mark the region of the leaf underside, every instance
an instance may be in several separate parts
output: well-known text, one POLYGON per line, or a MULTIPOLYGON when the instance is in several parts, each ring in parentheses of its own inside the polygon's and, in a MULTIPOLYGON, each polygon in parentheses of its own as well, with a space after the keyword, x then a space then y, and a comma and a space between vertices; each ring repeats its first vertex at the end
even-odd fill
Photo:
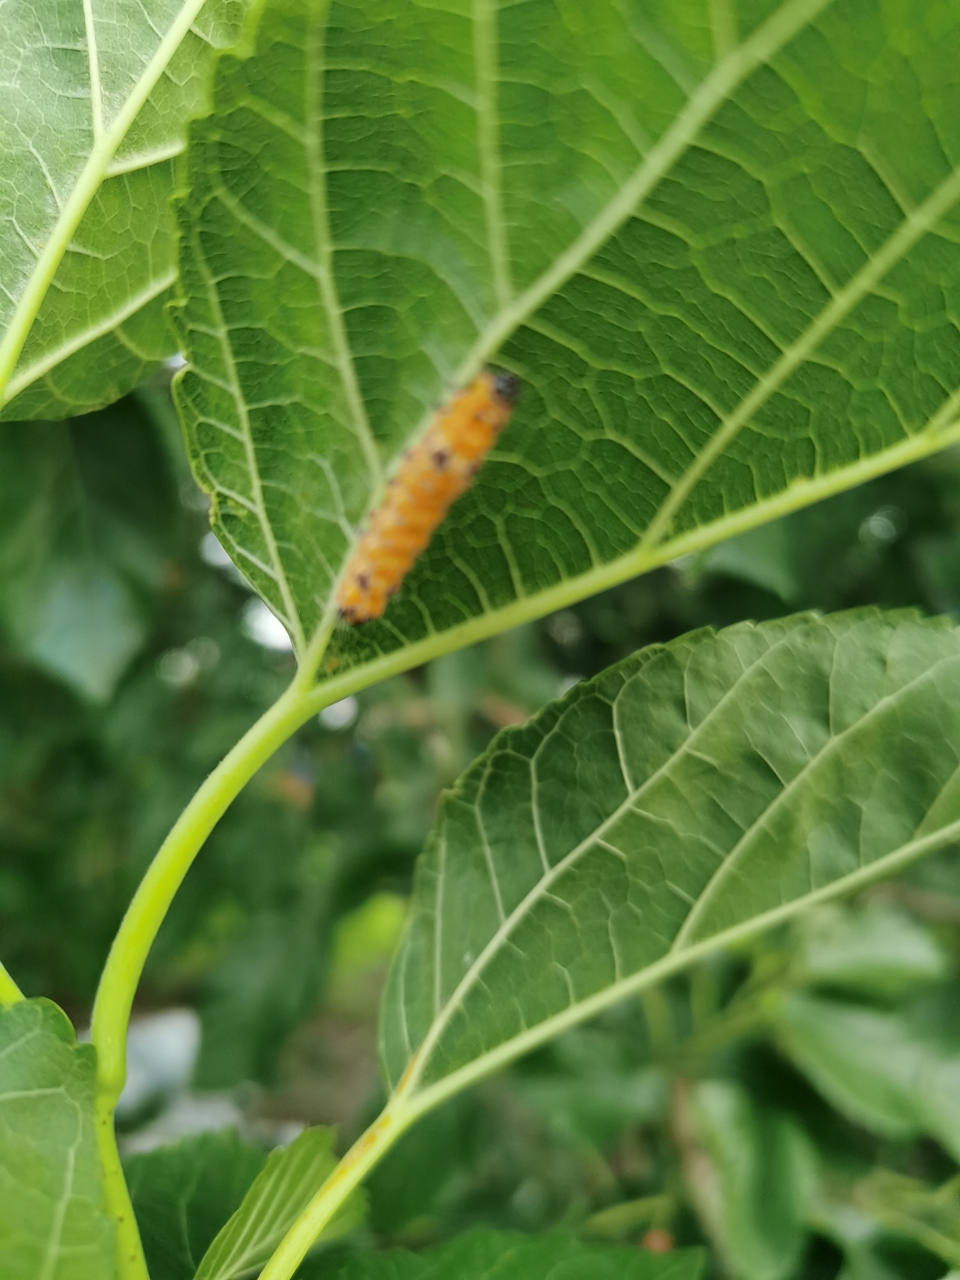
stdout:
POLYGON ((91 0, 87 5, 74 0, 3 0, 0 11, 0 313, 0 419, 57 418, 88 411, 117 399, 176 349, 163 312, 176 274, 172 221, 166 204, 174 184, 174 159, 183 146, 186 120, 202 108, 212 54, 235 43, 249 0, 91 0), (149 81, 149 93, 126 127, 123 114, 149 81), (35 319, 23 310, 33 288, 43 296, 35 319), (8 343, 23 345, 11 369, 7 367, 8 343), (80 201, 78 226, 72 201, 80 201))
POLYGON ((552 704, 525 726, 504 731, 444 799, 417 877, 413 918, 392 972, 384 1004, 382 1049, 387 1073, 395 1083, 416 1054, 411 1089, 463 1083, 687 962, 708 947, 780 920, 812 900, 842 892, 955 838, 959 832, 960 632, 945 622, 869 611, 821 618, 807 616, 692 635, 641 651, 552 704))
POLYGON ((4 1280, 112 1280, 115 1266, 112 1223, 101 1207, 101 1175, 95 1135, 94 1104, 94 1049, 78 1044, 66 1016, 48 1000, 29 1000, 0 1010, 0 1252, 4 1280))
POLYGON ((178 393, 197 478, 214 496, 217 535, 303 648, 319 624, 356 533, 400 454, 447 393, 483 364, 506 365, 524 380, 519 407, 471 491, 460 500, 380 622, 337 630, 325 670, 341 672, 404 649, 410 663, 562 604, 959 438, 960 304, 960 119, 954 70, 960 50, 960 15, 913 0, 795 0, 734 5, 630 3, 587 10, 574 0, 422 5, 396 0, 268 0, 250 58, 220 60, 211 117, 194 124, 180 203, 181 291, 176 323, 192 363, 178 393))

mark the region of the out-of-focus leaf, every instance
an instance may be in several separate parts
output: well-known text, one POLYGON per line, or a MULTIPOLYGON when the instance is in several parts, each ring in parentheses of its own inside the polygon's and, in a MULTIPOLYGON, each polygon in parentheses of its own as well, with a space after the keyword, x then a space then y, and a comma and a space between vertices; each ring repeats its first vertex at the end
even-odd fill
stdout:
POLYGON ((691 1126, 691 1136, 706 1158, 705 1162, 685 1153, 685 1168, 692 1195, 731 1274, 742 1280, 783 1280, 794 1273, 806 1239, 805 1221, 814 1186, 814 1169, 808 1141, 796 1122, 786 1112, 760 1104, 739 1084, 731 1080, 709 1080, 695 1085, 686 1097, 684 1122, 691 1126))
POLYGON ((816 985, 830 986, 880 995, 896 995, 912 987, 934 982, 946 976, 947 957, 928 929, 903 911, 881 904, 869 904, 852 910, 829 906, 808 914, 797 923, 798 945, 794 971, 802 979, 816 985))
POLYGON ((162 583, 173 512, 170 485, 156 439, 131 403, 73 423, 7 424, 0 433, 0 623, 18 650, 92 700, 106 700, 147 635, 154 596, 162 583))
POLYGON ((128 1157, 124 1167, 149 1269, 151 1280, 193 1280, 198 1266, 213 1239, 236 1210, 268 1159, 262 1149, 241 1141, 234 1131, 201 1135, 153 1151, 128 1157))
POLYGON ((937 448, 960 437, 957 204, 960 199, 960 123, 952 75, 960 50, 960 19, 919 0, 772 0, 717 9, 705 0, 590 10, 566 0, 465 8, 374 0, 270 0, 263 7, 252 57, 219 61, 211 116, 193 125, 182 198, 179 335, 192 364, 178 388, 197 480, 213 495, 217 536, 303 649, 325 614, 356 534, 400 455, 448 394, 487 363, 521 374, 524 395, 494 454, 389 606, 384 621, 338 632, 326 670, 339 672, 390 655, 397 670, 568 603, 937 448))
POLYGON ((551 1047, 549 1058, 552 1071, 529 1069, 518 1075, 512 1084, 524 1101, 532 1107, 555 1138, 566 1145, 604 1147, 631 1125, 661 1121, 667 1109, 667 1091, 663 1075, 647 1063, 627 1061, 619 1039, 590 1028, 579 1028, 560 1038, 551 1047))
POLYGON ((955 1158, 960 1158, 960 1041, 937 1038, 912 1022, 902 1012, 886 1012, 794 992, 779 1000, 770 1013, 778 1043, 830 1102, 851 1119, 891 1137, 907 1138, 923 1133, 936 1137, 955 1158))
MULTIPOLYGON (((338 1162, 332 1148, 333 1136, 329 1129, 313 1128, 305 1131, 290 1146, 271 1152, 263 1168, 236 1211, 219 1233, 204 1256, 196 1273, 196 1280, 234 1280, 255 1271, 265 1263, 297 1217, 313 1197, 338 1162)), ((363 1196, 359 1194, 350 1198, 330 1222, 320 1239, 330 1240, 351 1230, 362 1220, 365 1207, 363 1196)))
POLYGON ((185 121, 201 107, 213 53, 236 42, 248 0, 90 0, 82 5, 71 0, 4 0, 0 62, 0 419, 59 418, 96 408, 118 398, 176 348, 162 313, 175 277, 172 225, 167 209, 176 155, 182 150, 185 121))
POLYGON ((777 521, 763 528, 750 531, 721 543, 707 552, 697 564, 699 570, 741 579, 774 593, 787 603, 795 603, 801 594, 801 585, 793 566, 794 547, 790 528, 786 523, 777 521))
POLYGON ((0 1273, 4 1280, 111 1280, 115 1273, 113 1225, 102 1206, 101 1172, 95 1134, 94 1101, 95 1053, 90 1046, 78 1045, 67 1016, 48 1000, 30 1000, 0 1010, 0 1273))
POLYGON ((915 1179, 878 1169, 854 1188, 854 1202, 888 1229, 905 1235, 954 1266, 960 1265, 960 1180, 954 1179, 938 1188, 932 1188, 915 1179))
POLYGON ((864 611, 825 618, 800 617, 690 636, 642 651, 551 704, 525 726, 505 731, 445 797, 417 877, 413 918, 392 971, 383 1016, 383 1055, 390 1078, 412 1094, 435 1087, 443 1095, 710 951, 798 913, 803 905, 837 895, 960 837, 960 633, 944 622, 864 611))
POLYGON ((550 1234, 531 1237, 487 1230, 475 1230, 418 1255, 396 1251, 355 1255, 336 1274, 336 1280, 455 1280, 484 1280, 495 1275, 498 1280, 595 1280, 702 1280, 706 1259, 701 1249, 688 1249, 658 1256, 639 1249, 581 1243, 576 1237, 550 1234))
POLYGON ((269 1078, 279 1045, 315 1004, 322 971, 323 953, 321 942, 328 909, 331 880, 328 870, 326 879, 305 880, 301 901, 285 905, 285 909, 269 908, 247 920, 208 979, 206 996, 201 1008, 204 1032, 195 1080, 199 1087, 215 1089, 234 1086, 241 1081, 269 1078))

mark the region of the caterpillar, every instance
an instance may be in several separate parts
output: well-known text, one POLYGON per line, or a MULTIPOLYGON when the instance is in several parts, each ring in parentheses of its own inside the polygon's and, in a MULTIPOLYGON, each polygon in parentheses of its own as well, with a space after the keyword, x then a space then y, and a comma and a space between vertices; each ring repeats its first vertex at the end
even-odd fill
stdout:
POLYGON ((353 552, 337 588, 336 601, 341 617, 351 625, 378 618, 455 500, 468 488, 493 444, 510 417, 520 389, 519 379, 510 374, 484 372, 455 394, 439 409, 423 437, 404 454, 379 507, 374 511, 353 552))

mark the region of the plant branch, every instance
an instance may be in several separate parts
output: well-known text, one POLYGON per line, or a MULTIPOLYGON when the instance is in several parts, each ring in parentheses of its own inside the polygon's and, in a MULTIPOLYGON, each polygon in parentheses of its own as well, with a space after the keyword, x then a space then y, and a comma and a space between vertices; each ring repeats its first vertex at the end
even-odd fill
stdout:
POLYGON ((104 1176, 105 1203, 117 1223, 118 1273, 122 1280, 148 1280, 136 1223, 121 1167, 114 1131, 113 1114, 125 1080, 126 1034, 135 993, 148 953, 173 899, 200 848, 232 801, 257 770, 313 713, 318 699, 307 697, 302 671, 283 695, 245 735, 204 782, 173 827, 135 893, 114 940, 97 990, 90 1035, 97 1052, 97 1136, 104 1176))
POLYGON ((125 1080, 125 1039, 133 998, 150 948, 178 889, 201 846, 238 793, 263 764, 313 712, 313 700, 306 699, 295 683, 250 729, 200 787, 164 841, 132 899, 112 945, 98 988, 92 1018, 91 1039, 98 1053, 98 1081, 100 1093, 117 1101, 125 1080))
POLYGON ((114 1117, 115 1102, 105 1096, 98 1096, 95 1101, 96 1136, 103 1180, 104 1204, 116 1222, 116 1252, 118 1280, 150 1280, 142 1247, 138 1226, 123 1171, 115 1134, 114 1117))
POLYGON ((24 999, 23 994, 4 966, 0 962, 0 1006, 14 1004, 24 999))

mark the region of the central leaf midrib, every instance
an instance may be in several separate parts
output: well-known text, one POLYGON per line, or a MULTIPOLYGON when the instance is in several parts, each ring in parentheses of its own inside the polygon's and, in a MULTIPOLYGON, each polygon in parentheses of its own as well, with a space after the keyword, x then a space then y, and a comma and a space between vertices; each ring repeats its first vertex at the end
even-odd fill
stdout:
POLYGON ((651 549, 669 529, 672 520, 694 488, 755 415, 880 280, 892 270, 919 239, 935 227, 940 218, 960 197, 960 169, 954 169, 919 206, 910 210, 881 247, 843 287, 805 330, 781 355, 772 367, 759 379, 733 412, 723 419, 705 447, 698 453, 689 467, 674 483, 643 535, 638 550, 651 549))
POLYGON ((488 252, 497 304, 501 308, 508 306, 513 295, 508 245, 503 214, 497 115, 497 0, 473 0, 472 19, 474 42, 474 69, 476 88, 477 143, 488 252))
POLYGON ((455 373, 453 383, 462 386, 480 365, 488 361, 515 331, 593 257, 657 185, 742 80, 770 58, 833 0, 788 0, 742 43, 732 48, 694 92, 666 133, 653 145, 631 177, 548 269, 508 306, 501 309, 476 340, 455 373))

